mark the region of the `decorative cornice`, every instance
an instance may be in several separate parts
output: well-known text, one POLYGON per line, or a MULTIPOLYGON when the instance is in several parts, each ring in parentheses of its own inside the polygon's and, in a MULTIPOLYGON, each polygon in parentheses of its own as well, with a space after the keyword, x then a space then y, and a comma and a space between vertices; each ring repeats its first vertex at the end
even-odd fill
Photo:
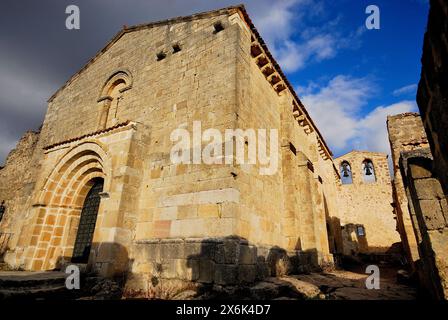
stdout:
POLYGON ((76 137, 61 141, 45 147, 42 149, 47 150, 49 150, 62 145, 67 144, 87 138, 96 136, 113 131, 117 129, 125 127, 129 125, 134 126, 135 124, 136 123, 130 121, 126 121, 126 122, 119 123, 111 127, 110 127, 100 130, 86 134, 76 137))
POLYGON ((324 160, 331 159, 333 155, 330 149, 324 140, 322 135, 314 123, 300 99, 279 65, 269 50, 249 16, 243 5, 237 7, 244 21, 251 31, 252 35, 251 56, 257 60, 256 62, 262 72, 277 92, 280 93, 286 89, 288 89, 293 97, 293 103, 292 108, 293 114, 300 126, 304 128, 305 133, 309 134, 314 131, 316 132, 319 146, 319 153, 323 156, 324 160))

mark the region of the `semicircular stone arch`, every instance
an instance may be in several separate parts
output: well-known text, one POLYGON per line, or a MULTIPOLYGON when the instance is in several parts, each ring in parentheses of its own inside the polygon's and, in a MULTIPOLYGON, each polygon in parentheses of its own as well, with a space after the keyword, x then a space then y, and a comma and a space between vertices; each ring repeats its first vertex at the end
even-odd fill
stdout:
POLYGON ((98 143, 89 141, 79 144, 64 154, 50 174, 46 181, 39 198, 38 216, 35 228, 38 232, 33 232, 32 245, 36 246, 32 257, 31 266, 33 270, 46 270, 53 269, 70 260, 72 254, 83 203, 95 179, 103 179, 104 183, 103 191, 107 193, 111 174, 111 162, 105 150, 98 143))
POLYGON ((107 79, 101 88, 97 101, 99 108, 97 129, 101 130, 114 125, 119 122, 121 106, 124 96, 124 92, 132 88, 133 84, 133 79, 131 73, 127 70, 117 70, 107 79))
POLYGON ((117 70, 105 81, 102 87, 98 98, 98 102, 107 99, 110 95, 111 92, 115 86, 119 83, 123 83, 126 85, 119 91, 123 92, 132 88, 133 83, 133 79, 132 75, 129 70, 125 69, 117 70))

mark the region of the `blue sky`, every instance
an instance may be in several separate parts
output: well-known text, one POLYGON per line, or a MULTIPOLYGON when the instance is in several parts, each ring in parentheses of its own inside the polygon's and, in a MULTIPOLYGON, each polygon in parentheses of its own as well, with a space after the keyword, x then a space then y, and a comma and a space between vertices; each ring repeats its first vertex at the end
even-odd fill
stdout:
POLYGON ((0 12, 0 102, 0 164, 26 130, 39 128, 46 112, 46 101, 68 78, 76 72, 125 25, 129 26, 244 3, 253 21, 313 118, 336 157, 354 148, 389 153, 386 125, 386 115, 418 110, 415 103, 416 88, 420 75, 420 62, 429 1, 422 0, 246 0, 128 0, 123 7, 123 0, 3 0, 0 12), (78 5, 81 13, 81 30, 70 31, 65 28, 65 7, 72 4, 78 5), (366 7, 373 4, 380 8, 381 30, 365 29, 366 7))
POLYGON ((298 94, 316 122, 335 155, 338 156, 353 149, 359 149, 389 153, 386 125, 387 115, 417 110, 415 98, 421 67, 420 62, 424 33, 426 26, 428 7, 427 0, 400 0, 379 1, 347 0, 314 2, 308 1, 277 1, 277 9, 282 12, 286 21, 290 21, 287 37, 265 32, 268 41, 281 65, 296 88, 298 94), (376 4, 380 10, 380 30, 366 30, 365 21, 368 16, 364 11, 369 4, 376 4))

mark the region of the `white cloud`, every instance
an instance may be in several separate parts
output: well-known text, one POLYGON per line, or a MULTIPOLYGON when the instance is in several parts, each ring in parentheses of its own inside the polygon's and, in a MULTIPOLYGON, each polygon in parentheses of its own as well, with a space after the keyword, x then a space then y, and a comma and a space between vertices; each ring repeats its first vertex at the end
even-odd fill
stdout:
POLYGON ((253 17, 254 22, 261 35, 285 72, 295 72, 305 67, 307 63, 314 62, 318 62, 332 58, 336 56, 340 50, 351 48, 357 48, 360 43, 360 37, 365 29, 361 27, 354 31, 344 35, 337 30, 341 21, 340 17, 330 21, 327 21, 319 27, 311 27, 306 25, 305 18, 316 17, 324 13, 325 10, 323 2, 319 2, 308 0, 284 0, 276 1, 275 5, 269 0, 247 1, 248 11, 253 17))
POLYGON ((384 106, 378 106, 366 114, 363 110, 368 104, 368 100, 377 90, 374 82, 367 78, 356 78, 340 75, 330 80, 325 86, 319 87, 314 83, 305 88, 298 88, 299 95, 303 91, 302 101, 333 151, 337 156, 353 149, 366 150, 390 154, 389 144, 386 125, 387 116, 417 110, 415 102, 406 100, 384 106))
POLYGON ((380 106, 361 119, 358 125, 358 130, 360 137, 355 140, 354 146, 360 149, 372 151, 384 152, 389 154, 390 150, 387 130, 386 121, 388 115, 393 115, 407 112, 416 111, 417 109, 416 103, 413 101, 404 100, 387 106, 380 106))
POLYGON ((418 86, 416 85, 418 84, 412 84, 400 88, 393 91, 393 95, 396 96, 412 94, 414 93, 415 95, 418 86))

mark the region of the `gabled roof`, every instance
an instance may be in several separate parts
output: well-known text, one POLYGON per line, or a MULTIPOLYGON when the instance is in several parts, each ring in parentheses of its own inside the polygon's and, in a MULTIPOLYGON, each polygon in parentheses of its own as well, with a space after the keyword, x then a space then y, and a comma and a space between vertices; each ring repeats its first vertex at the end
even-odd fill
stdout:
POLYGON ((208 17, 212 17, 224 14, 232 14, 240 10, 245 11, 244 5, 239 5, 235 6, 232 6, 221 9, 199 13, 187 16, 184 16, 167 19, 149 23, 136 25, 129 27, 124 26, 122 30, 121 30, 106 44, 104 48, 99 51, 78 71, 65 82, 63 86, 58 89, 48 100, 49 103, 55 98, 60 91, 66 87, 80 74, 103 54, 125 34, 146 29, 150 29, 159 26, 176 23, 196 20, 208 17))
POLYGON ((317 127, 299 98, 294 89, 283 72, 281 68, 272 55, 267 46, 254 25, 247 12, 244 5, 240 4, 241 5, 230 6, 225 8, 199 13, 187 16, 177 17, 145 24, 141 24, 129 27, 125 27, 120 31, 93 57, 60 88, 47 100, 51 102, 57 95, 61 91, 66 87, 80 74, 85 70, 125 34, 132 32, 155 27, 163 25, 189 21, 226 14, 231 15, 238 12, 257 40, 262 46, 265 52, 282 78, 287 87, 293 96, 300 105, 305 114, 311 123, 311 125, 318 135, 318 140, 322 142, 323 146, 328 152, 330 156, 334 156, 317 127))
POLYGON ((348 156, 348 155, 358 153, 358 154, 373 155, 388 157, 388 155, 387 153, 379 152, 366 151, 360 150, 353 150, 351 151, 346 153, 334 159, 337 160, 338 160, 348 156))

